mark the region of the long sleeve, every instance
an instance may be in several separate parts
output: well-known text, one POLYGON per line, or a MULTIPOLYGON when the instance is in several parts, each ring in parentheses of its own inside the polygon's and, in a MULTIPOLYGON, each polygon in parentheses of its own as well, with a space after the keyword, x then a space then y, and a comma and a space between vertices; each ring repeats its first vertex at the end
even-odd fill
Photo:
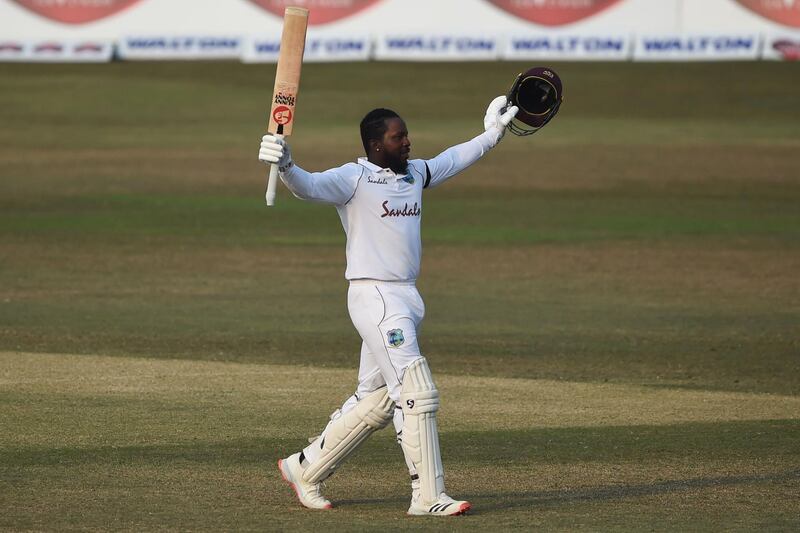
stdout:
POLYGON ((425 161, 430 171, 431 178, 426 187, 436 187, 451 177, 470 166, 491 149, 497 142, 497 133, 491 130, 483 133, 466 142, 451 147, 432 159, 425 161))
POLYGON ((322 172, 310 173, 294 164, 279 176, 293 194, 298 198, 327 204, 342 205, 348 202, 354 194, 360 178, 363 172, 357 164, 349 163, 339 167, 322 172))

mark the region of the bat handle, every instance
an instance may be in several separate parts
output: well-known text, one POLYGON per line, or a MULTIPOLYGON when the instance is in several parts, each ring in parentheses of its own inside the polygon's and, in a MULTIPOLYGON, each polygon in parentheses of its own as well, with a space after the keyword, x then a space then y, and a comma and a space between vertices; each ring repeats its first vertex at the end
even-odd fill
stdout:
POLYGON ((276 186, 278 171, 278 164, 270 164, 269 176, 265 195, 266 205, 269 206, 274 206, 276 194, 276 186))
MULTIPOLYGON (((276 186, 278 174, 278 164, 271 164, 267 184, 265 195, 266 205, 269 206, 274 206, 276 194, 276 186)), ((275 137, 281 139, 285 136, 276 133, 275 137)))

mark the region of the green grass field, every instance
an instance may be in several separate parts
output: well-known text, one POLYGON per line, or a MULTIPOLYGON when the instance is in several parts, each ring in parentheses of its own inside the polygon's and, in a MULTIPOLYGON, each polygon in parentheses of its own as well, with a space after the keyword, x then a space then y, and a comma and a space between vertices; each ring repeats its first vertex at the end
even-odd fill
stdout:
MULTIPOLYGON (((377 435, 327 485, 336 510, 318 514, 299 508, 274 464, 314 435, 355 384, 359 339, 346 314, 343 234, 334 208, 296 201, 283 187, 272 210, 262 205, 266 169, 255 159, 275 73, 270 66, 199 62, 0 66, 0 530, 383 530, 392 529, 697 530, 797 531, 800 477, 800 94, 795 90, 800 64, 759 62, 706 64, 557 64, 567 90, 558 119, 532 138, 509 137, 481 162, 425 198, 423 266, 419 286, 428 308, 421 341, 442 392, 441 437, 449 491, 474 502, 473 515, 451 520, 406 518, 408 491, 402 456, 389 429, 377 435)), ((428 157, 481 131, 484 108, 525 65, 507 63, 427 64, 367 63, 305 66, 293 150, 297 163, 312 171, 336 166, 359 155, 358 120, 373 106, 391 107, 407 118, 415 157, 428 157)))

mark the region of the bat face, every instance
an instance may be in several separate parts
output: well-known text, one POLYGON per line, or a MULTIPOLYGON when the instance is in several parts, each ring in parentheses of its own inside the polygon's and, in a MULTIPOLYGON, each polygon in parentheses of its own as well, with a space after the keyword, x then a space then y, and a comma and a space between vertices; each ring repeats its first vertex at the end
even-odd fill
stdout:
POLYGON ((289 7, 284 14, 284 24, 269 119, 268 131, 275 134, 290 135, 293 127, 305 41, 308 16, 307 9, 289 7))

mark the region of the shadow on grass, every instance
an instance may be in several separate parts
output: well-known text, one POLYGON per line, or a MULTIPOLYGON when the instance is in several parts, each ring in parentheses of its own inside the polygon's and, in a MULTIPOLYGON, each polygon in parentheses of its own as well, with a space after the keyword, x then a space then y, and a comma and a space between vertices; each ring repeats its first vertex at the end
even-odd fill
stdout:
MULTIPOLYGON (((577 502, 603 502, 640 497, 653 496, 713 488, 792 481, 800 481, 800 469, 761 475, 720 476, 673 480, 641 484, 605 486, 587 488, 546 491, 484 493, 460 494, 477 506, 472 514, 524 507, 555 505, 577 502)), ((356 505, 367 505, 391 503, 402 503, 408 501, 406 496, 396 498, 378 498, 337 500, 337 506, 356 505)))
POLYGON ((524 507, 590 501, 606 501, 674 493, 696 490, 754 484, 775 483, 790 481, 800 481, 800 469, 769 474, 759 475, 725 476, 672 480, 645 484, 595 487, 586 489, 570 489, 559 491, 545 491, 525 493, 470 494, 469 497, 475 500, 485 500, 489 503, 482 504, 480 508, 487 511, 524 507))

